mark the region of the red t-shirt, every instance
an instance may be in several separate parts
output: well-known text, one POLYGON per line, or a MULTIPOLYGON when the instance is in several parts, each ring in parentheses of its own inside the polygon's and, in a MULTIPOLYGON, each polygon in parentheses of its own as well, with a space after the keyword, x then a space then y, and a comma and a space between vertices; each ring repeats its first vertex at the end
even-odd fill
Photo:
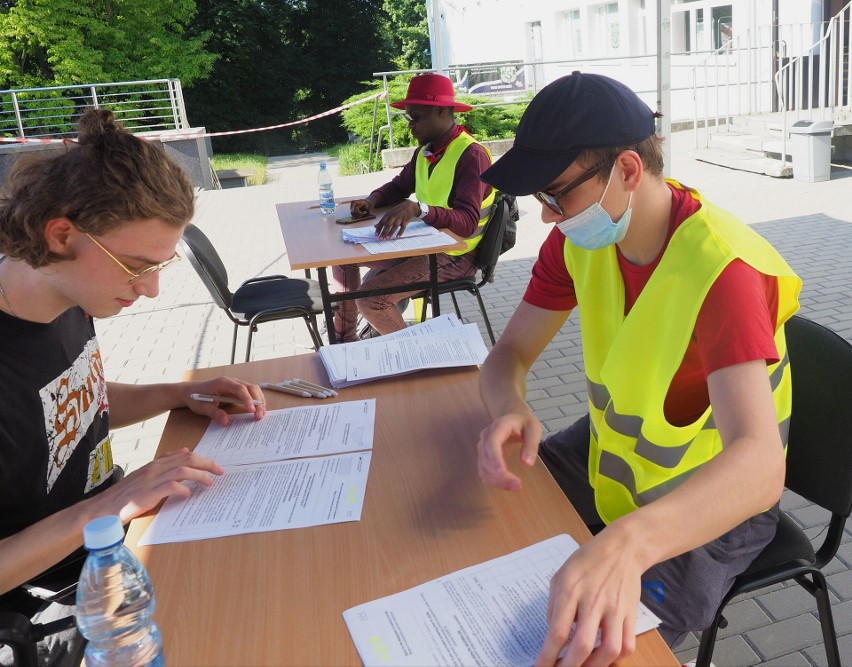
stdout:
MULTIPOLYGON (((777 279, 759 272, 737 258, 725 268, 710 289, 700 310, 692 337, 681 365, 673 379, 665 402, 664 411, 670 423, 680 425, 691 423, 706 410, 709 400, 706 377, 715 370, 758 359, 764 359, 770 364, 779 361, 774 336, 778 305, 777 279)), ((563 311, 572 310, 577 304, 573 282, 565 264, 563 248, 565 236, 555 226, 542 246, 523 300, 546 310, 563 311)), ((700 204, 687 190, 669 185, 673 194, 669 230, 663 247, 655 260, 646 266, 632 265, 616 248, 619 265, 625 285, 625 315, 630 310, 656 268, 674 232, 681 223, 700 208, 700 204)))

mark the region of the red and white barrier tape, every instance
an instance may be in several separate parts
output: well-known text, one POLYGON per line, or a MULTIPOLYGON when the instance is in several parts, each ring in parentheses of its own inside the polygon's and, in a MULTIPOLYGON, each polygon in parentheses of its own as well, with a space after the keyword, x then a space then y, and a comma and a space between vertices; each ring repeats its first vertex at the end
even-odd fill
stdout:
MULTIPOLYGON (((207 137, 218 137, 273 130, 308 123, 314 120, 330 116, 352 107, 377 98, 381 99, 386 95, 383 91, 366 97, 334 108, 300 120, 264 127, 239 130, 203 133, 163 134, 140 137, 149 140, 167 140, 172 141, 186 139, 195 139, 207 137)), ((4 138, 0 137, 0 143, 61 143, 67 141, 76 141, 76 139, 19 138, 21 137, 4 138)))

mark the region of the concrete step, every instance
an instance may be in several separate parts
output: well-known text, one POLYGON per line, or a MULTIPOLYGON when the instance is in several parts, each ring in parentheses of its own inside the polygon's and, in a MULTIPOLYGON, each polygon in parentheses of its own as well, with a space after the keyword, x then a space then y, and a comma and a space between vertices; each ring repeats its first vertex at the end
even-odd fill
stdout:
POLYGON ((713 147, 693 149, 689 154, 693 159, 733 169, 766 175, 778 178, 788 178, 793 176, 792 164, 790 160, 783 166, 780 160, 767 157, 756 151, 733 147, 727 147, 713 146, 713 147))

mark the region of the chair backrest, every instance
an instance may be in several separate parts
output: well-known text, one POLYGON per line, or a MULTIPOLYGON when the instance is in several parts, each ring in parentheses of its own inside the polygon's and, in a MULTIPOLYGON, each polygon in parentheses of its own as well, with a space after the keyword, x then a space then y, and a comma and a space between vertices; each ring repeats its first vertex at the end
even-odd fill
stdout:
POLYGON ((786 323, 786 335, 792 375, 792 408, 787 457, 786 486, 794 492, 842 517, 848 517, 852 511, 852 345, 833 331, 804 317, 795 316, 786 323))
POLYGON ((188 224, 184 231, 180 244, 185 255, 202 280, 212 297, 216 305, 230 312, 230 308, 233 302, 233 295, 229 289, 227 272, 221 258, 208 238, 201 230, 192 224, 188 224))
POLYGON ((501 198, 495 204, 490 217, 486 224, 482 239, 478 246, 478 266, 482 273, 482 283, 491 282, 496 265, 501 252, 503 238, 508 223, 510 208, 509 202, 501 198))

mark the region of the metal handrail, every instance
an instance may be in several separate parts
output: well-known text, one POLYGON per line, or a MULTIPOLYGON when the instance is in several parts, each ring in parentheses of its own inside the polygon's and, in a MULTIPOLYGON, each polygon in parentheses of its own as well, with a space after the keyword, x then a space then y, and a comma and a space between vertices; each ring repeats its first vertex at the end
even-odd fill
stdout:
POLYGON ((0 90, 0 135, 14 135, 20 138, 64 137, 76 135, 75 121, 85 107, 110 108, 129 131, 182 130, 190 128, 179 78, 108 83, 91 83, 75 85, 0 90))
POLYGON ((746 115, 781 110, 781 157, 783 169, 787 161, 787 111, 795 108, 797 117, 803 109, 819 110, 822 117, 833 117, 840 107, 849 107, 852 88, 852 71, 842 58, 844 44, 848 38, 845 32, 852 16, 852 0, 827 22, 786 24, 750 28, 723 45, 692 68, 688 78, 692 88, 694 146, 699 147, 698 123, 701 104, 698 99, 703 95, 704 147, 708 145, 712 121, 718 134, 722 117, 729 132, 733 115, 746 115), (807 48, 809 33, 819 29, 821 34, 818 40, 807 48), (762 67, 764 62, 770 62, 771 74, 764 79, 762 67), (809 90, 804 94, 806 69, 809 90), (786 56, 788 46, 797 56, 786 56), (820 55, 818 68, 814 61, 817 51, 820 55), (746 105, 742 99, 743 89, 746 95, 746 105), (815 98, 813 89, 818 78, 815 98), (767 28, 771 31, 768 37, 764 32, 767 28))
POLYGON ((789 99, 790 70, 793 70, 796 100, 795 108, 797 120, 802 109, 819 109, 823 119, 830 111, 832 118, 837 107, 850 106, 852 91, 852 66, 846 61, 847 84, 844 105, 842 49, 846 40, 845 29, 852 17, 852 0, 830 19, 821 37, 804 53, 792 59, 776 71, 774 78, 775 86, 782 112, 782 149, 781 156, 782 168, 786 166, 787 154, 786 148, 787 136, 787 115, 788 107, 793 100, 789 99), (814 107, 812 90, 807 91, 807 106, 805 103, 803 73, 804 69, 801 65, 805 58, 809 57, 809 88, 813 88, 814 64, 813 57, 818 47, 822 55, 827 45, 829 49, 829 57, 820 57, 819 74, 819 84, 816 107, 814 107), (828 65, 828 77, 825 73, 828 65))

